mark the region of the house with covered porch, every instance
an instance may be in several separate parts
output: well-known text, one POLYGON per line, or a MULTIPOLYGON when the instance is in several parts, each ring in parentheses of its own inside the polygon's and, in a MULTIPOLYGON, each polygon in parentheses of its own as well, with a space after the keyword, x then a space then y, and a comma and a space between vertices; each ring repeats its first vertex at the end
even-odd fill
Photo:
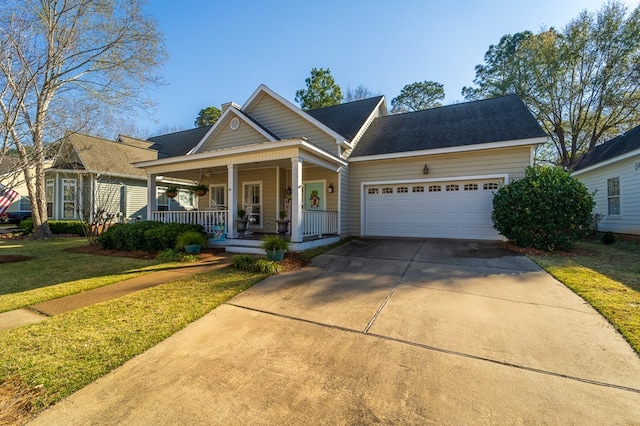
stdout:
POLYGON ((388 115, 385 98, 381 96, 305 112, 262 84, 242 106, 232 103, 223 105, 221 116, 186 154, 135 163, 147 174, 147 219, 152 220, 201 223, 211 235, 211 243, 224 245, 228 251, 243 251, 247 247, 258 247, 262 233, 275 233, 280 211, 290 220, 290 250, 300 250, 333 242, 348 235, 369 236, 405 236, 500 239, 491 222, 493 192, 501 184, 524 175, 525 167, 531 165, 535 146, 546 141, 546 135, 522 101, 516 95, 404 114, 388 115), (173 180, 190 181, 208 186, 208 193, 198 197, 197 208, 190 211, 165 211, 157 208, 158 184, 173 180), (233 223, 243 209, 248 220, 249 238, 240 238, 233 223))

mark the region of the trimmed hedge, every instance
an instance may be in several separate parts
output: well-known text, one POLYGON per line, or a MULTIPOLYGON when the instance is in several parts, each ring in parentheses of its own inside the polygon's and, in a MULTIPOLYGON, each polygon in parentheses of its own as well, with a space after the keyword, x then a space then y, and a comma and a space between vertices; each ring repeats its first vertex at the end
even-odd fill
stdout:
MULTIPOLYGON (((82 222, 76 221, 52 221, 48 221, 49 228, 54 235, 59 234, 73 234, 81 236, 85 236, 85 230, 83 226, 82 222)), ((20 222, 20 228, 25 230, 26 234, 31 234, 34 228, 33 221, 30 217, 29 219, 25 219, 20 222)))
POLYGON ((98 242, 102 248, 108 249, 128 251, 140 251, 157 252, 169 248, 175 248, 178 236, 188 231, 204 232, 204 228, 200 225, 194 224, 166 223, 151 221, 142 221, 140 222, 114 224, 98 237, 98 242))
POLYGON ((518 246, 535 248, 548 251, 571 249, 574 241, 589 234, 592 221, 593 197, 583 183, 572 177, 568 173, 557 167, 539 167, 526 168, 525 177, 500 188, 494 197, 492 218, 494 223, 494 228, 507 238, 514 241, 518 246))

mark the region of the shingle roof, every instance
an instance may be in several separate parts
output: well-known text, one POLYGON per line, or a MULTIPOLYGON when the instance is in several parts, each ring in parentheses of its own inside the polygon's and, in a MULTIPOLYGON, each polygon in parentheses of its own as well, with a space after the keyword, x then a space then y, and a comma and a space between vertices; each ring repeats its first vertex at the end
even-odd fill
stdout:
POLYGON ((212 126, 204 126, 188 130, 162 135, 155 136, 148 138, 148 141, 153 142, 151 149, 157 150, 159 159, 177 156, 186 155, 190 150, 196 146, 212 126))
POLYGON ((0 156, 0 176, 10 172, 14 171, 19 162, 19 159, 14 157, 6 156, 0 156))
POLYGON ((640 125, 623 134, 616 137, 596 147, 591 151, 584 155, 576 164, 573 168, 574 172, 614 158, 635 150, 640 150, 640 125))
POLYGON ((127 145, 134 146, 142 148, 150 148, 153 143, 153 142, 138 139, 123 135, 119 135, 117 139, 123 143, 127 145))
POLYGON ((457 104, 415 112, 380 117, 375 119, 354 150, 352 157, 416 151, 534 138, 547 136, 526 106, 517 95, 509 95, 496 98, 457 104))
POLYGON ((63 149, 60 156, 54 164, 54 168, 69 167, 69 163, 79 160, 86 171, 119 174, 144 177, 147 173, 142 169, 137 168, 131 163, 157 159, 158 153, 153 150, 132 146, 117 142, 86 135, 73 133, 65 136, 66 148, 70 147, 74 150, 68 154, 63 149), (75 159, 74 151, 79 157, 75 159))
POLYGON ((353 139, 372 112, 380 102, 383 96, 375 97, 314 110, 307 111, 308 114, 328 127, 349 140, 353 139))

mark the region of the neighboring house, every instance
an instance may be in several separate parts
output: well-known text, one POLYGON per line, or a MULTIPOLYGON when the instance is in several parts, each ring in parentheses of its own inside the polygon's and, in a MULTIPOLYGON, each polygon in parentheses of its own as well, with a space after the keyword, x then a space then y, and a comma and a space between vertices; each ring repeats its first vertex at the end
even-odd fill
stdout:
MULTIPOLYGON (((92 215, 97 213, 113 215, 115 221, 127 221, 145 219, 147 215, 147 179, 145 173, 131 164, 134 162, 158 159, 158 151, 152 148, 153 142, 140 140, 120 135, 115 142, 82 134, 70 133, 61 142, 60 149, 51 167, 46 173, 46 187, 47 209, 49 218, 55 220, 77 220, 81 219, 93 221, 92 215)), ((183 189, 175 200, 168 199, 163 190, 159 189, 154 195, 156 208, 167 210, 182 210, 194 208, 194 196, 187 189, 183 189)))
POLYGON ((305 112, 262 84, 242 106, 231 103, 223 105, 221 118, 205 132, 193 148, 180 155, 135 163, 148 174, 149 198, 148 219, 225 223, 228 248, 259 243, 239 240, 233 223, 240 209, 247 211, 250 233, 275 233, 279 210, 284 210, 291 221, 290 234, 293 251, 331 242, 346 236, 392 236, 499 239, 491 220, 493 193, 500 185, 524 176, 525 168, 533 164, 534 147, 547 141, 547 136, 522 101, 515 95, 390 116, 383 96, 305 112), (199 211, 170 216, 154 206, 154 188, 159 180, 167 177, 196 181, 209 186, 209 193, 201 198, 199 211))
POLYGON ((595 192, 594 198, 596 202, 594 213, 600 217, 597 229, 604 232, 609 231, 622 234, 640 235, 640 125, 626 133, 596 147, 580 159, 573 169, 573 175, 584 183, 591 192, 595 192))
MULTIPOLYGON (((5 211, 3 215, 7 222, 19 224, 21 220, 31 217, 31 208, 30 201, 24 175, 20 166, 18 158, 7 156, 0 156, 0 185, 17 192, 19 194, 5 211)), ((45 168, 49 167, 51 163, 47 161, 45 168)))

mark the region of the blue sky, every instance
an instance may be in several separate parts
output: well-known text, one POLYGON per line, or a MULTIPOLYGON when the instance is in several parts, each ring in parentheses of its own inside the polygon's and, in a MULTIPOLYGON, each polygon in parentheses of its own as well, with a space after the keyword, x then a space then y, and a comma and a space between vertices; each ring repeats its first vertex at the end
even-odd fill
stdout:
MULTIPOLYGON (((260 84, 265 84, 287 99, 294 100, 296 90, 304 88, 312 67, 328 68, 343 91, 361 84, 373 91, 386 96, 388 104, 405 85, 417 81, 430 80, 445 84, 445 104, 463 100, 460 93, 463 86, 472 84, 475 65, 482 63, 485 52, 504 35, 526 30, 537 31, 544 27, 562 28, 583 10, 597 11, 604 3, 599 0, 490 0, 482 1, 460 0, 353 0, 309 2, 305 1, 257 1, 185 0, 177 1, 149 0, 147 10, 157 21, 165 36, 169 59, 160 72, 167 84, 151 93, 158 103, 156 110, 136 124, 153 134, 159 129, 175 128, 190 129, 200 108, 232 101, 242 104, 260 84)), ((639 1, 626 0, 628 8, 636 7, 639 1)))

